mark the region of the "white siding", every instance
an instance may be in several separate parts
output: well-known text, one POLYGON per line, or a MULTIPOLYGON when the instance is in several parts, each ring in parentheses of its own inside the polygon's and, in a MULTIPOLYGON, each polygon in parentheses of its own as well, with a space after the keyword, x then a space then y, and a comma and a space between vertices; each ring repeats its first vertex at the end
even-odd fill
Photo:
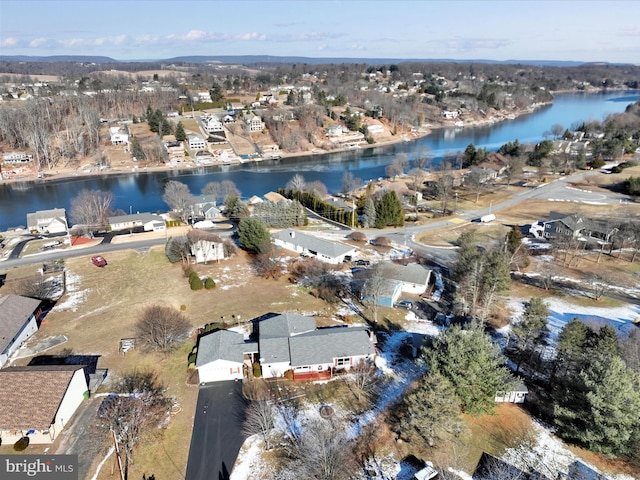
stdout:
POLYGON ((199 378, 200 383, 205 383, 238 379, 243 379, 243 364, 225 360, 218 360, 202 366, 198 368, 199 378))
POLYGON ((50 432, 54 439, 67 424, 84 399, 84 395, 88 390, 84 369, 79 369, 74 374, 71 380, 59 407, 55 417, 55 421, 50 432))
POLYGON ((261 364, 262 370, 262 378, 274 378, 283 376, 284 372, 290 369, 291 367, 289 362, 279 362, 277 363, 261 364))
POLYGON ((37 322, 33 314, 25 324, 23 328, 18 334, 12 343, 9 344, 7 348, 4 352, 0 352, 0 369, 7 362, 9 357, 16 351, 17 351, 26 340, 37 331, 37 322))

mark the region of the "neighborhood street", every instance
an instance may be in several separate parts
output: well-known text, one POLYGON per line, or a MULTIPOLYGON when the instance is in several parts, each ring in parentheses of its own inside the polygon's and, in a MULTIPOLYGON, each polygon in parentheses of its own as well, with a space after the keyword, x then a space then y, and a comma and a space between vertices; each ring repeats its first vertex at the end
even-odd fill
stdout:
POLYGON ((186 476, 186 480, 226 480, 230 478, 231 471, 244 440, 242 428, 246 406, 242 393, 242 382, 230 381, 212 383, 200 386, 191 440, 186 476))

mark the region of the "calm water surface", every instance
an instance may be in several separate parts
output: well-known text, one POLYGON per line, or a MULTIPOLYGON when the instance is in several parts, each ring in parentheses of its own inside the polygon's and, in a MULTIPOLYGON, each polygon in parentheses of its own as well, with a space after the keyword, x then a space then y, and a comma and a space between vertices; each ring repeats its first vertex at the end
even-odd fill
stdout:
POLYGON ((26 213, 51 208, 70 208, 71 200, 83 189, 96 189, 110 191, 114 194, 114 209, 137 212, 163 212, 168 208, 161 198, 166 180, 177 180, 188 185, 192 193, 197 194, 210 181, 232 180, 238 186, 244 198, 263 194, 284 186, 295 173, 301 173, 307 182, 318 180, 324 183, 332 194, 340 190, 343 172, 347 170, 365 181, 383 176, 385 167, 390 164, 398 153, 405 153, 412 159, 428 150, 438 159, 449 153, 464 150, 469 143, 495 151, 502 145, 517 138, 522 143, 536 143, 545 138, 545 134, 555 123, 569 129, 584 121, 593 120, 601 121, 609 114, 623 112, 628 105, 640 99, 640 91, 593 94, 558 94, 553 104, 531 114, 490 126, 440 129, 421 139, 396 145, 320 156, 309 156, 222 167, 209 167, 183 171, 98 176, 39 183, 0 184, 0 231, 19 225, 26 225, 26 213))

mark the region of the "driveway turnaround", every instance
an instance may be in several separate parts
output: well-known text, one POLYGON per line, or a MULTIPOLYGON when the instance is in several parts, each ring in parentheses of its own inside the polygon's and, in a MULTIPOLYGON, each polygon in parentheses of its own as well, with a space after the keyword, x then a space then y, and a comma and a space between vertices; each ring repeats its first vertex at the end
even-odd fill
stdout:
POLYGON ((244 440, 242 432, 243 421, 245 416, 246 405, 242 396, 242 382, 229 381, 205 384, 200 386, 187 467, 186 480, 228 480, 236 459, 244 440))

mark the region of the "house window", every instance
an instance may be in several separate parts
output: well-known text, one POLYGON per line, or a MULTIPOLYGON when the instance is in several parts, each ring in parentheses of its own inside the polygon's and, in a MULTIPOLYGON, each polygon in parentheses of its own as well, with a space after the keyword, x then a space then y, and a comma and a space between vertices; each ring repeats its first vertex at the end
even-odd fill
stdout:
POLYGON ((351 362, 350 361, 350 357, 343 357, 339 358, 336 358, 335 361, 335 366, 339 367, 344 366, 349 366, 351 362))

